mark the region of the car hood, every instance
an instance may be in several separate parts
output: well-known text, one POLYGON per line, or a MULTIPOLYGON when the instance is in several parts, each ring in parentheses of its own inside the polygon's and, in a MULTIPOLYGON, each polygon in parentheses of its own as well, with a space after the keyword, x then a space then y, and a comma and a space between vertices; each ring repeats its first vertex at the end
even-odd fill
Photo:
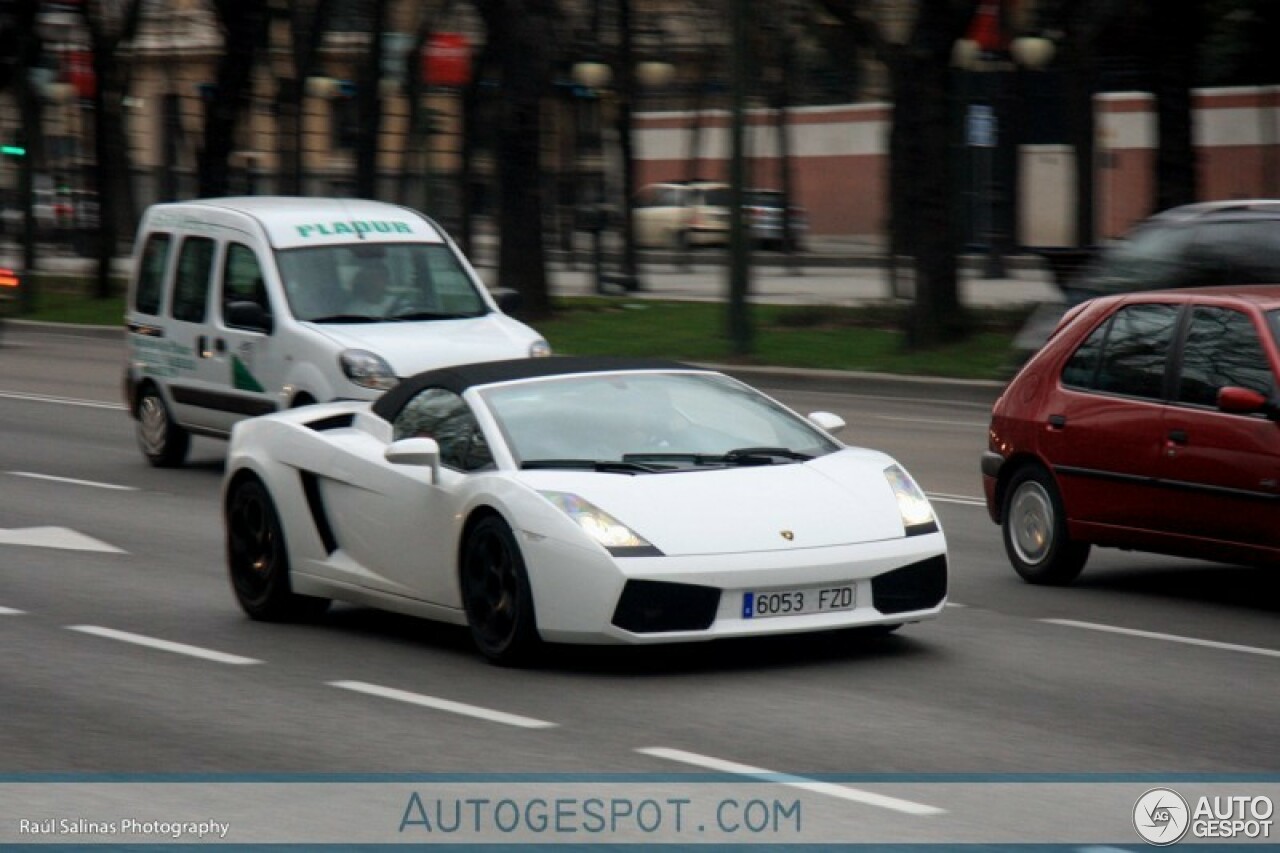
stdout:
POLYGON ((345 324, 307 324, 342 347, 368 350, 384 358, 398 377, 405 377, 427 370, 457 364, 527 357, 530 346, 541 337, 530 328, 503 314, 494 312, 481 317, 447 320, 345 324))
POLYGON ((785 464, 633 475, 582 471, 521 471, 519 478, 533 489, 573 493, 613 516, 669 556, 753 552, 845 545, 903 537, 904 529, 896 500, 883 472, 894 460, 876 451, 848 449, 802 464, 785 464))

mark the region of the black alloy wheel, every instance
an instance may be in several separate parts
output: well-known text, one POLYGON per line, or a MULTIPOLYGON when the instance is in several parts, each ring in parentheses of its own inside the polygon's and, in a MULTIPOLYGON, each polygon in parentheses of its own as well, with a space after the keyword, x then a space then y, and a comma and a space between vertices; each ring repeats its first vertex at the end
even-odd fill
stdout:
POLYGON ((264 621, 295 621, 317 617, 329 607, 329 599, 298 595, 292 591, 289 576, 289 559, 284 534, 274 505, 264 485, 257 478, 246 478, 235 485, 226 506, 227 559, 231 583, 238 603, 252 619, 264 621))
POLYGON ((536 625, 533 601, 523 557, 510 527, 499 516, 489 515, 477 522, 467 538, 462 554, 461 581, 464 607, 474 643, 490 661, 502 665, 515 665, 528 662, 540 643, 536 625))

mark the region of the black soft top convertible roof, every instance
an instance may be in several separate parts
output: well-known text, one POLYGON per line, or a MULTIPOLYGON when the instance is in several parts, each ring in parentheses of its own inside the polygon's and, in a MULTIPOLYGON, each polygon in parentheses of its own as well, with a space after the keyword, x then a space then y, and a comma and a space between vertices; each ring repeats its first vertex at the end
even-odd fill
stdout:
POLYGON ((539 358, 527 358, 460 365, 427 371, 407 378, 378 398, 372 405, 373 412, 387 421, 392 421, 408 400, 426 388, 441 388, 460 394, 472 387, 502 382, 561 375, 624 371, 642 371, 701 370, 705 369, 671 360, 632 358, 554 356, 539 358))

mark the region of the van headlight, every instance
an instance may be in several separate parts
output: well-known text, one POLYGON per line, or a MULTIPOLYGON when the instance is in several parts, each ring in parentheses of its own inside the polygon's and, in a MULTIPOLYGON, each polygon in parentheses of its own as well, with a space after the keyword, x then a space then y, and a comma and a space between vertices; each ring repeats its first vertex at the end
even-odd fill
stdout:
POLYGON ((936 532, 938 527, 931 505, 923 492, 905 470, 898 465, 891 465, 883 471, 895 496, 907 537, 936 532))
POLYGON ((543 339, 539 339, 530 345, 528 353, 529 357, 533 358, 550 356, 552 353, 551 347, 547 341, 543 339))
POLYGON ((341 369, 348 379, 358 386, 378 390, 387 390, 397 384, 397 378, 389 365, 383 358, 366 350, 350 349, 342 352, 339 357, 341 369))

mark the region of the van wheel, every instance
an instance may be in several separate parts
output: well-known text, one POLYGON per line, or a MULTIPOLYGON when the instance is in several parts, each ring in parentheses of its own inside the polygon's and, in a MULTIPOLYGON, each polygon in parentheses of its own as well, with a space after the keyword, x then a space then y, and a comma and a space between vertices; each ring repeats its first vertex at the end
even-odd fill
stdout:
POLYGON ((1038 466, 1028 466, 1016 472, 1007 486, 1001 514, 1003 539, 1008 557, 1017 573, 1029 583, 1047 585, 1065 585, 1071 583, 1082 571, 1090 551, 1090 543, 1071 540, 1068 535, 1065 511, 1054 479, 1049 472, 1038 466))
POLYGON ((190 444, 190 435, 185 429, 173 422, 164 401, 154 386, 149 386, 141 392, 136 411, 136 436, 143 454, 154 467, 178 467, 184 463, 190 444))

